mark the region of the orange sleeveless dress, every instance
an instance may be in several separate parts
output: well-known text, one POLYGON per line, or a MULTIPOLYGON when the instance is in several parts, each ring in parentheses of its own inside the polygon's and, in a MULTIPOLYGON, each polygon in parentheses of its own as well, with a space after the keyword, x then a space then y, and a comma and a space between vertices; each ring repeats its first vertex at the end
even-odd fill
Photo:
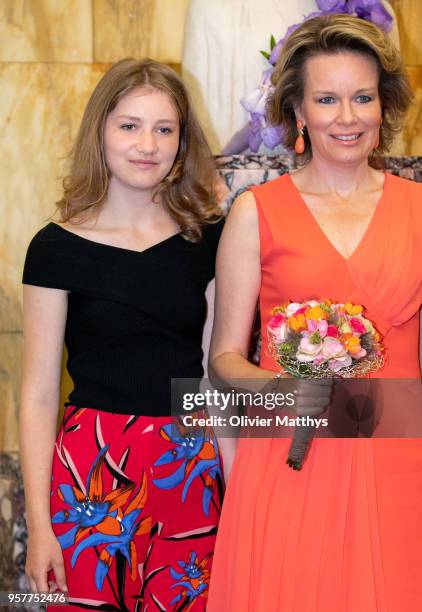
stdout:
MULTIPOLYGON (((208 612, 414 612, 422 610, 422 439, 412 439, 314 438, 302 471, 293 471, 285 463, 290 443, 288 439, 244 439, 240 440, 223 508, 213 563, 208 612)), ((342 257, 322 231, 288 175, 251 189, 257 202, 261 251, 262 281, 260 297, 263 342, 261 366, 270 369, 278 369, 266 350, 266 326, 271 308, 282 302, 328 297, 335 301, 360 303, 383 336, 388 361, 378 376, 400 378, 419 377, 419 312, 422 300, 422 185, 386 174, 383 192, 366 233, 350 259, 342 257)))

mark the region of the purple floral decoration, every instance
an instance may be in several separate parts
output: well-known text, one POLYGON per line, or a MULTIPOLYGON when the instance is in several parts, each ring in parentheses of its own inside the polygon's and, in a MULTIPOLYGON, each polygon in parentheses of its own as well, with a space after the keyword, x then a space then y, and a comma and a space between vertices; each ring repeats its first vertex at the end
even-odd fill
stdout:
POLYGON ((261 81, 258 87, 241 99, 240 103, 250 115, 248 134, 248 144, 251 151, 256 153, 262 143, 271 150, 282 142, 283 132, 281 127, 272 125, 268 121, 266 115, 266 103, 273 90, 271 79, 274 68, 283 46, 288 37, 305 21, 313 17, 337 13, 348 14, 370 21, 386 32, 391 30, 393 21, 392 17, 379 0, 316 0, 319 11, 315 11, 305 16, 302 22, 294 24, 288 28, 283 38, 276 42, 272 35, 270 45, 270 53, 260 51, 269 61, 270 67, 262 73, 261 81))

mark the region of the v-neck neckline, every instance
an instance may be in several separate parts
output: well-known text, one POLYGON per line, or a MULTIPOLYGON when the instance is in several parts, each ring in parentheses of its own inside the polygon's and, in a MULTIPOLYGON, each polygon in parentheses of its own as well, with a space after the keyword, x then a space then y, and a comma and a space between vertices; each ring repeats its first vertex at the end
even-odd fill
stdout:
POLYGON ((180 231, 141 250, 130 249, 97 241, 87 238, 69 230, 54 222, 50 223, 68 235, 84 243, 93 245, 107 249, 112 249, 117 252, 130 253, 137 255, 142 255, 155 250, 160 247, 177 238, 181 238, 182 232, 180 231))
POLYGON ((287 175, 292 188, 296 194, 298 199, 316 230, 320 234, 323 239, 343 262, 348 263, 360 252, 369 235, 372 233, 372 229, 383 207, 383 203, 386 195, 389 178, 389 173, 384 171, 384 182, 382 192, 376 204, 375 208, 367 226, 359 242, 351 254, 347 258, 342 254, 331 241, 306 203, 302 195, 288 173, 287 175))

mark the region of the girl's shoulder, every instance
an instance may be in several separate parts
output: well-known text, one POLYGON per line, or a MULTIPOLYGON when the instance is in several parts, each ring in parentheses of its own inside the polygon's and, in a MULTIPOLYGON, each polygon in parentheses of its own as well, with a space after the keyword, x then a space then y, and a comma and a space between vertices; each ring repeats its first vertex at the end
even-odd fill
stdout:
POLYGON ((23 283, 42 287, 71 290, 74 279, 80 269, 78 265, 81 255, 81 247, 83 247, 83 239, 54 222, 50 222, 36 233, 31 240, 27 249, 23 271, 23 283))

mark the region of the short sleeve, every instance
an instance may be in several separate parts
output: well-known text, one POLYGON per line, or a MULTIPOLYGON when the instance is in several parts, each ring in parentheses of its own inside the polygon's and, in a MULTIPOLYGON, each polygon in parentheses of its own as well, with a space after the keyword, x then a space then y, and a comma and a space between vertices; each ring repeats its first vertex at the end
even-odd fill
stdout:
POLYGON ((66 290, 70 289, 64 279, 64 273, 63 266, 66 256, 63 241, 57 232, 54 224, 50 223, 36 234, 31 241, 27 251, 24 265, 22 282, 25 284, 49 288, 53 288, 66 290))

